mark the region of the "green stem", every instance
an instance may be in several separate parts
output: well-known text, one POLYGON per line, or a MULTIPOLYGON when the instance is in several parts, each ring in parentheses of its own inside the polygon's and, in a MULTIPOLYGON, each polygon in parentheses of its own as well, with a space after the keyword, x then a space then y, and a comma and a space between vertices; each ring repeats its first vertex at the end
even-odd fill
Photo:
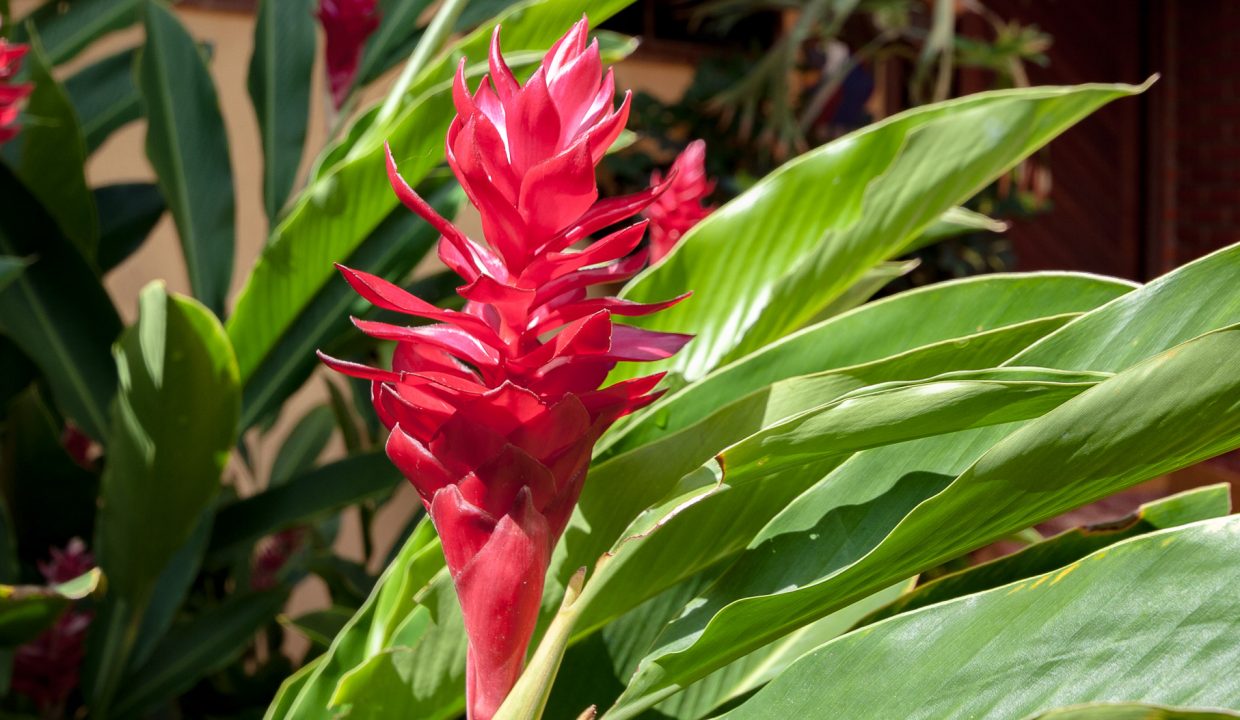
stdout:
POLYGON ((441 47, 450 33, 466 4, 466 0, 444 0, 443 4, 437 12, 406 63, 376 116, 374 127, 382 127, 398 112, 406 94, 416 78, 431 58, 441 47))
POLYGON ((539 645, 516 684, 492 720, 539 720, 542 715, 580 608, 576 601, 580 596, 585 577, 585 567, 578 570, 569 581, 561 607, 545 633, 539 645))

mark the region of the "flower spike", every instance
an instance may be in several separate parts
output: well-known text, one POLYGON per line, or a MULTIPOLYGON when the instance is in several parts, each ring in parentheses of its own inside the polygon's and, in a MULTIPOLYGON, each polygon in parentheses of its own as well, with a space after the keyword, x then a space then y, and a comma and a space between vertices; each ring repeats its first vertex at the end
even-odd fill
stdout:
POLYGON ((614 317, 654 313, 686 297, 650 304, 588 294, 591 287, 630 278, 644 266, 647 251, 638 249, 648 221, 637 222, 577 249, 569 249, 606 227, 636 216, 673 185, 673 177, 633 196, 599 201, 595 168, 628 119, 630 96, 615 108, 612 75, 604 75, 597 41, 589 42, 584 18, 554 45, 526 83, 519 83, 503 59, 498 27, 489 51, 489 72, 471 93, 463 60, 453 85, 454 118, 445 139, 447 162, 481 216, 485 245, 475 241, 438 214, 402 179, 390 148, 387 155, 387 175, 399 200, 440 232, 439 257, 465 281, 459 292, 467 301, 463 312, 436 307, 376 276, 342 267, 341 272, 358 293, 378 307, 433 323, 404 326, 355 319, 362 333, 397 343, 390 371, 321 356, 333 370, 372 382, 375 412, 390 431, 385 448, 390 459, 416 488, 440 536, 464 616, 468 638, 467 705, 469 720, 491 720, 518 678, 537 619, 548 562, 583 487, 594 443, 615 420, 655 401, 662 373, 600 387, 618 362, 663 360, 678 351, 691 337, 615 324, 614 317))

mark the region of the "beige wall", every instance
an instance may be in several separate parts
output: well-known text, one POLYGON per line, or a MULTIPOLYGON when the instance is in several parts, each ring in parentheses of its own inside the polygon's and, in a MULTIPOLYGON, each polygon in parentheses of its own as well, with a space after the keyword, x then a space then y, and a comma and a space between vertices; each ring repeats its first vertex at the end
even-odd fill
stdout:
MULTIPOLYGON (((256 121, 245 86, 251 52, 254 21, 253 15, 180 8, 176 10, 196 40, 213 46, 211 70, 219 96, 228 136, 235 187, 237 214, 237 241, 232 291, 235 297, 266 241, 267 227, 261 200, 262 156, 256 121)), ((170 289, 185 293, 190 289, 172 220, 166 214, 144 246, 104 280, 125 322, 134 320, 138 291, 154 278, 164 279, 170 289)), ((115 133, 90 159, 86 172, 91 185, 151 180, 155 177, 144 152, 145 122, 134 123, 115 133)), ((664 99, 678 97, 691 79, 691 67, 630 60, 617 69, 618 86, 647 90, 664 99)), ((293 424, 310 408, 327 400, 322 382, 310 382, 289 405, 273 430, 264 438, 251 438, 260 478, 264 478, 276 451, 293 424)), ((416 493, 404 486, 376 518, 376 555, 382 558, 417 505, 416 493)), ((138 27, 109 36, 62 69, 66 75, 99 58, 140 43, 143 35, 138 27)), ((303 159, 303 174, 326 139, 328 104, 320 82, 313 97, 308 147, 315 149, 303 159)), ((288 611, 293 615, 327 606, 329 599, 325 586, 315 577, 298 587, 288 611)), ((355 513, 347 514, 336 549, 344 557, 361 561, 360 524, 355 513)), ((230 475, 244 495, 262 489, 236 462, 230 475)), ((37 4, 32 0, 13 0, 14 17, 21 17, 37 4)), ((285 650, 294 655, 304 652, 305 644, 299 637, 289 637, 285 650)), ((324 458, 342 455, 344 448, 337 437, 325 451, 324 458)), ((468 209, 459 220, 468 231, 477 229, 476 218, 468 209)), ((381 96, 382 87, 369 92, 371 99, 381 96)), ((322 68, 316 68, 316 78, 322 78, 322 68)))

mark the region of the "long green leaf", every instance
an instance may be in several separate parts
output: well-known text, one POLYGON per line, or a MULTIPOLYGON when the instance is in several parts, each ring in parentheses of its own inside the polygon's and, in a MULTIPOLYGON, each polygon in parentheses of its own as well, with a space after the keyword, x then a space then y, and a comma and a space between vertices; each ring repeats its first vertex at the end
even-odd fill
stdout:
POLYGON ((211 537, 211 552, 218 552, 246 543, 326 513, 391 491, 402 477, 382 452, 351 457, 314 469, 279 486, 236 502, 221 509, 216 517, 211 537))
POLYGON ((102 574, 97 568, 70 581, 49 586, 22 586, 0 585, 0 647, 9 648, 28 642, 52 625, 74 600, 82 599, 100 590, 102 586, 102 574))
POLYGON ((1124 540, 1151 532, 1227 515, 1231 508, 1228 484, 1219 484, 1185 492, 1145 504, 1128 517, 1109 522, 1070 530, 993 561, 939 578, 912 591, 861 620, 859 626, 874 623, 895 615, 989 589, 1064 567, 1088 554, 1124 540))
POLYGON ((268 591, 237 596, 170 631, 165 641, 156 647, 149 660, 135 670, 116 700, 115 711, 116 716, 131 715, 147 711, 159 703, 174 697, 193 686, 201 677, 227 665, 252 643, 255 633, 274 618, 286 601, 286 592, 268 591))
POLYGON ((1097 552, 1066 568, 889 620, 838 639, 809 654, 739 708, 723 716, 729 720, 834 717, 826 709, 851 707, 859 718, 935 719, 949 717, 1018 717, 1084 702, 1123 701, 1240 709, 1240 683, 1232 670, 1240 658, 1240 597, 1231 590, 1240 578, 1240 566, 1233 561, 1240 548, 1240 517, 1232 516, 1138 537, 1097 552))
POLYGON ((310 470, 319 456, 324 450, 336 427, 336 420, 331 408, 325 405, 320 405, 313 408, 302 417, 289 433, 277 454, 270 473, 268 487, 274 487, 285 484, 294 477, 310 470))
MULTIPOLYGON (((528 67, 576 20, 588 11, 593 22, 602 21, 632 0, 585 1, 581 0, 529 0, 515 6, 448 48, 416 78, 405 105, 388 126, 367 128, 365 140, 354 143, 335 161, 320 167, 319 175, 296 199, 282 222, 274 229, 268 245, 241 292, 227 328, 237 348, 243 377, 249 377, 333 273, 332 264, 348 257, 399 203, 386 182, 383 141, 388 139, 405 178, 416 186, 443 157, 443 137, 453 113, 449 85, 459 59, 467 56, 474 64, 484 61, 492 27, 502 19, 506 49, 516 67, 528 67)), ((476 75, 486 66, 475 64, 469 74, 476 75)))
POLYGON ((158 187, 150 183, 123 183, 99 187, 94 190, 95 202, 99 209, 101 221, 97 263, 101 272, 106 273, 120 264, 139 248, 148 237, 166 210, 164 199, 158 187))
POLYGON ((23 211, 0 213, 0 253, 32 259, 30 265, 0 293, 0 318, 5 332, 47 378, 58 408, 92 438, 106 439, 108 423, 107 407, 116 389, 116 369, 109 350, 122 325, 96 274, 39 203, 5 165, 0 162, 0 195, 23 211))
POLYGON ((176 224, 190 280, 195 296, 221 317, 231 279, 235 238, 235 207, 227 135, 214 85, 201 51, 173 13, 159 0, 145 0, 146 42, 138 63, 138 82, 148 123, 145 149, 176 224))
POLYGON ((32 193, 41 200, 44 207, 53 208, 56 222, 89 262, 94 263, 99 232, 99 217, 85 175, 86 147, 77 114, 64 88, 52 75, 52 67, 37 36, 32 38, 29 58, 30 80, 34 86, 25 111, 35 120, 25 127, 19 137, 20 143, 18 173, 32 193))
POLYGON ((1240 713, 1216 709, 1179 708, 1147 704, 1125 703, 1090 703, 1052 710, 1029 717, 1025 720, 1228 720, 1240 717, 1240 713))
POLYGON ((259 124, 264 156, 263 192, 264 204, 269 221, 275 222, 294 185, 303 152, 308 126, 313 71, 317 48, 314 5, 310 0, 262 0, 259 4, 257 22, 254 33, 254 48, 249 68, 248 87, 259 124))
MULTIPOLYGON (((65 88, 81 122, 87 154, 94 153, 115 130, 141 117, 141 99, 134 81, 133 68, 138 48, 131 48, 104 58, 84 68, 65 80, 65 88)), ((101 222, 107 222, 108 214, 101 209, 100 216, 101 222)))
MULTIPOLYGON (((735 572, 711 589, 668 629, 612 715, 625 718, 736 657, 877 588, 1071 508, 1240 445, 1240 377, 1228 370, 1228 359, 1240 351, 1240 328, 1232 327, 1197 338, 1131 368, 1008 435, 938 493, 921 502, 888 531, 867 525, 864 536, 850 539, 854 546, 827 563, 785 566, 785 572, 770 566, 769 573, 783 578, 735 572), (940 531, 946 525, 956 529, 951 534, 940 531), (771 587, 773 578, 784 584, 771 587)), ((796 548, 794 533, 771 539, 796 548)), ((756 546, 753 561, 764 551, 756 546)))
POLYGON ((684 428, 739 397, 790 377, 866 363, 928 345, 1042 317, 1089 311, 1130 291, 1133 286, 1116 280, 1072 273, 1042 273, 1035 275, 989 275, 938 284, 912 290, 871 303, 788 336, 726 366, 670 395, 604 438, 595 457, 606 458, 684 428))
POLYGON ((102 479, 95 545, 98 561, 108 578, 110 589, 108 619, 95 630, 108 639, 95 645, 90 683, 97 713, 104 713, 136 637, 128 626, 139 623, 155 585, 179 547, 186 542, 219 489, 220 475, 236 439, 240 405, 240 391, 235 358, 221 325, 205 307, 191 299, 168 294, 161 283, 155 281, 141 292, 139 323, 126 331, 114 349, 121 380, 109 435, 108 460, 102 479))
POLYGON ((79 0, 69 3, 58 0, 49 0, 33 11, 15 26, 14 39, 23 43, 30 38, 24 29, 29 21, 34 24, 53 64, 58 65, 72 58, 100 37, 133 24, 139 19, 142 0, 79 0))
MULTIPOLYGON (((896 254, 947 211, 1104 103, 1144 89, 1126 85, 1086 85, 1077 87, 1024 89, 985 93, 907 111, 853 133, 791 161, 698 224, 666 259, 631 282, 622 295, 636 301, 664 300, 691 290, 693 297, 668 310, 633 321, 644 328, 695 333, 695 340, 676 356, 658 365, 695 381, 721 362, 742 356, 797 329, 877 263, 896 254)), ((613 376, 618 380, 648 369, 622 367, 613 376)))

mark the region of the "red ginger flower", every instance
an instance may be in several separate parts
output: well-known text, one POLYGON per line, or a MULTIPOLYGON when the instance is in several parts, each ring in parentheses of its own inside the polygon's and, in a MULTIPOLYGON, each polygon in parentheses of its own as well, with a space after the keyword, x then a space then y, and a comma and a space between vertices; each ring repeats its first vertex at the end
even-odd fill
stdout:
MULTIPOLYGON (((716 183, 707 179, 705 168, 705 143, 701 140, 695 140, 676 159, 669 174, 670 187, 657 198, 643 213, 650 222, 650 247, 651 263, 657 262, 671 251, 683 235, 713 211, 713 206, 703 206, 702 202, 713 190, 716 183)), ((665 180, 657 169, 651 174, 651 187, 660 186, 665 180)))
POLYGON ((418 491, 438 531, 460 601, 468 635, 467 686, 469 718, 490 720, 516 681, 534 629, 551 552, 566 525, 581 490, 595 441, 617 419, 652 402, 662 373, 600 387, 617 362, 660 360, 674 354, 690 337, 613 324, 613 316, 650 314, 684 298, 653 304, 586 295, 590 286, 628 279, 645 265, 645 252, 630 255, 640 243, 646 223, 639 222, 574 251, 570 247, 597 231, 642 211, 664 188, 597 202, 595 168, 628 119, 629 97, 616 110, 612 74, 603 75, 597 42, 587 45, 585 18, 555 44, 525 85, 519 84, 500 55, 498 28, 490 51, 490 74, 471 95, 461 65, 453 88, 457 114, 447 134, 447 160, 481 216, 486 246, 473 241, 433 211, 400 177, 389 151, 389 178, 401 201, 440 231, 439 257, 467 282, 458 292, 468 301, 463 312, 438 308, 371 274, 340 268, 353 289, 381 308, 435 321, 432 325, 405 327, 359 320, 354 324, 373 337, 397 342, 391 371, 325 358, 328 365, 346 374, 372 381, 374 408, 389 431, 386 453, 418 491))
POLYGON ((333 103, 337 109, 343 104, 353 84, 365 42, 379 25, 379 13, 376 6, 376 0, 321 0, 317 15, 325 33, 325 60, 333 103))
MULTIPOLYGON (((32 699, 46 717, 60 714, 68 697, 78 685, 80 668, 84 657, 86 634, 94 613, 70 609, 57 619, 54 625, 33 641, 19 647, 15 652, 12 679, 13 690, 32 699)), ((51 548, 51 561, 37 564, 48 584, 60 584, 78 577, 94 568, 94 560, 81 538, 73 538, 64 550, 51 548)))
POLYGON ((11 79, 19 71, 22 59, 29 50, 29 46, 21 44, 10 44, 0 38, 0 146, 12 139, 20 130, 16 123, 20 108, 20 103, 31 93, 33 86, 29 84, 12 84, 11 79))

